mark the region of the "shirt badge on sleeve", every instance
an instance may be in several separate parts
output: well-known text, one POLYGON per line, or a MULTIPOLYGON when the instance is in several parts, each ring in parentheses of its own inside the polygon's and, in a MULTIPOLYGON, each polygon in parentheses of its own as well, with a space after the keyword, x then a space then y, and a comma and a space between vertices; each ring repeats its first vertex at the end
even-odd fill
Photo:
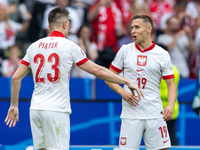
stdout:
POLYGON ((82 54, 82 55, 86 56, 83 50, 81 48, 80 50, 82 54))

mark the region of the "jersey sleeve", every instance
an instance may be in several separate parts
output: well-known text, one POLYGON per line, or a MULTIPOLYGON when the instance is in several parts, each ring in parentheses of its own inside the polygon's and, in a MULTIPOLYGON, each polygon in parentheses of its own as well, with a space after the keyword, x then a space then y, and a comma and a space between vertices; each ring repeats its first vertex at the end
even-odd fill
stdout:
POLYGON ((71 53, 74 61, 77 66, 79 66, 84 63, 88 61, 89 60, 83 50, 77 45, 73 44, 73 47, 71 53))
POLYGON ((117 53, 115 57, 110 66, 110 68, 119 73, 123 70, 123 65, 124 55, 124 51, 125 47, 124 49, 125 45, 124 47, 123 45, 117 53))
POLYGON ((30 67, 30 60, 29 53, 32 45, 30 46, 29 47, 27 50, 26 54, 22 60, 21 59, 21 64, 23 64, 27 66, 28 67, 30 67))
POLYGON ((162 67, 162 75, 163 79, 167 80, 166 79, 174 78, 173 68, 172 65, 170 57, 168 52, 167 52, 164 58, 164 59, 162 67))

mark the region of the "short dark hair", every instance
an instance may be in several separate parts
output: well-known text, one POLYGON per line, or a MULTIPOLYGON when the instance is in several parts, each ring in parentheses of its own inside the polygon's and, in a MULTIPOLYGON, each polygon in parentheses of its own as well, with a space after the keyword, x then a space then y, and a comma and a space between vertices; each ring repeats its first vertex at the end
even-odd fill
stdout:
POLYGON ((151 24, 153 30, 153 22, 151 18, 152 17, 150 17, 147 15, 135 15, 134 17, 133 15, 131 22, 136 19, 143 19, 143 21, 147 23, 147 22, 151 24))
POLYGON ((52 9, 48 15, 48 19, 49 25, 56 23, 57 23, 58 20, 63 17, 68 17, 69 19, 69 11, 66 9, 58 7, 54 8, 53 11, 52 9))

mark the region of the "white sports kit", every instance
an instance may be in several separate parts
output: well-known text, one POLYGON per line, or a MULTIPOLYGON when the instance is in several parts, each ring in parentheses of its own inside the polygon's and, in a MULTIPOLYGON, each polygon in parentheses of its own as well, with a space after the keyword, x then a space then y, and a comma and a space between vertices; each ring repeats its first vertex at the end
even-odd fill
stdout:
MULTIPOLYGON (((139 103, 137 107, 132 106, 124 100, 122 100, 122 111, 121 115, 122 121, 120 137, 120 149, 133 150, 138 150, 139 148, 142 136, 143 135, 146 147, 149 150, 166 148, 171 146, 168 132, 167 128, 166 123, 162 118, 163 118, 162 114, 163 108, 161 100, 160 95, 159 85, 162 78, 167 79, 174 78, 173 70, 171 61, 168 52, 163 49, 157 45, 153 41, 153 45, 143 51, 134 43, 131 43, 127 45, 123 45, 118 52, 110 67, 115 71, 119 73, 122 72, 124 78, 128 79, 137 85, 142 91, 144 95, 139 103)), ((130 92, 129 88, 125 84, 124 89, 130 92)))
MULTIPOLYGON (((63 119, 68 118, 71 111, 69 91, 69 83, 70 73, 73 66, 75 64, 78 66, 88 61, 88 59, 85 54, 79 46, 70 41, 66 39, 62 33, 57 31, 53 31, 49 36, 50 37, 43 38, 30 45, 25 56, 21 62, 23 64, 31 68, 35 85, 31 101, 30 114, 31 125, 35 149, 44 148, 44 147, 40 147, 41 143, 41 139, 45 139, 47 143, 55 143, 62 139, 63 141, 60 142, 60 146, 65 145, 69 140, 69 121, 67 121, 68 125, 60 119, 61 116, 56 118, 52 113, 54 111, 56 116, 59 113, 63 113, 63 119), (42 121, 45 117, 49 115, 40 112, 44 110, 51 113, 50 117, 54 118, 55 120, 50 121, 49 129, 42 130, 41 126, 43 126, 48 122, 42 121), (60 134, 56 134, 57 138, 56 140, 48 136, 48 132, 52 132, 56 131, 60 134), (39 128, 43 134, 38 134, 38 131, 35 130, 35 128, 39 128), (64 123, 66 129, 61 128, 64 123), (34 112, 38 110, 38 113, 34 112), (65 115, 67 113, 68 117, 65 115)), ((48 149, 54 149, 57 147, 46 147, 48 149)), ((63 150, 68 148, 64 146, 63 150)), ((45 142, 43 140, 43 145, 45 142)))

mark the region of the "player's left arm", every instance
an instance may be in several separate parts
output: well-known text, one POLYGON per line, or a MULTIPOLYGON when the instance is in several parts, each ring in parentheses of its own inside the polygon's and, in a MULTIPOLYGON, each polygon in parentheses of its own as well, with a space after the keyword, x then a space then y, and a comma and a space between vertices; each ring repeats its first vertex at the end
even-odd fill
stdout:
POLYGON ((30 69, 30 68, 23 64, 20 64, 18 68, 12 78, 11 87, 11 104, 7 114, 6 120, 5 118, 6 125, 9 125, 9 127, 13 127, 15 126, 17 121, 19 121, 19 113, 18 109, 19 93, 21 85, 21 81, 28 73, 30 69))
POLYGON ((163 113, 163 119, 166 121, 172 120, 171 119, 173 115, 174 108, 176 97, 177 90, 176 87, 174 80, 174 78, 170 78, 172 79, 167 79, 165 80, 168 88, 168 100, 169 100, 168 104, 164 110, 163 113))

